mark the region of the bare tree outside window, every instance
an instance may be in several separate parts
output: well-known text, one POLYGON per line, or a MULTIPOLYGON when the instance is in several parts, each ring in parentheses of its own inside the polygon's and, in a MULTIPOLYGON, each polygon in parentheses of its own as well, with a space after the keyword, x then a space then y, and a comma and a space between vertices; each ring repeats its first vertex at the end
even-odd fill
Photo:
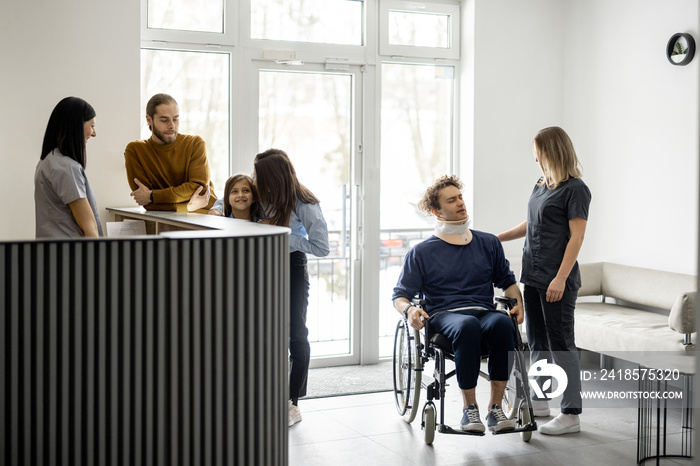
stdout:
POLYGON ((251 39, 280 40, 319 43, 355 45, 362 45, 362 18, 364 2, 353 0, 251 0, 251 39))
POLYGON ((196 4, 190 0, 148 0, 148 28, 190 31, 222 33, 224 29, 224 0, 197 0, 196 4))
POLYGON ((229 103, 229 55, 224 53, 213 53, 142 49, 141 56, 142 77, 141 98, 143 117, 141 135, 145 140, 151 134, 145 122, 145 106, 152 95, 163 92, 172 95, 178 103, 180 112, 180 133, 200 135, 205 140, 211 176, 217 196, 223 195, 224 184, 229 175, 229 134, 230 130, 229 103))
POLYGON ((429 14, 413 12, 399 11, 390 11, 389 18, 389 34, 388 38, 390 44, 412 46, 429 47, 448 48, 450 45, 449 41, 450 37, 449 30, 450 16, 441 14, 429 14))
POLYGON ((299 180, 321 200, 321 207, 328 224, 331 253, 327 258, 319 259, 309 256, 310 287, 308 315, 309 339, 313 356, 350 353, 350 310, 349 261, 348 250, 344 247, 349 241, 348 219, 343 187, 349 187, 351 151, 353 78, 349 74, 264 70, 259 73, 259 149, 264 150, 272 147, 281 149, 288 153, 294 164, 299 180))
MULTIPOLYGON (((412 247, 432 234, 433 221, 416 207, 427 186, 439 177, 450 172, 452 152, 453 102, 454 89, 453 68, 427 65, 399 64, 383 63, 382 68, 381 141, 381 191, 380 212, 381 236, 380 307, 391 301, 391 292, 398 278, 404 255, 412 247)), ((379 314, 380 336, 380 356, 391 356, 395 321, 395 314, 388 312, 379 314)))
POLYGON ((452 125, 453 89, 452 68, 426 65, 394 64, 384 63, 382 67, 382 127, 381 131, 382 171, 381 184, 382 212, 381 225, 383 230, 415 225, 417 212, 414 207, 426 186, 449 170, 452 148, 452 125), (397 208, 396 198, 403 200, 397 208))

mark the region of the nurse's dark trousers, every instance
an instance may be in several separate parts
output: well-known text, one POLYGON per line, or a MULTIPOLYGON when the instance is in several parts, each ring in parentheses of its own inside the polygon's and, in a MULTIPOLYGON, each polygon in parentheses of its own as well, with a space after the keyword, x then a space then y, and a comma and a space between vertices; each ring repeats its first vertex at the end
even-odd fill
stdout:
MULTIPOLYGON (((534 363, 545 358, 549 364, 553 363, 563 368, 568 378, 567 387, 563 393, 560 408, 563 414, 580 414, 582 410, 580 367, 578 351, 574 339, 574 314, 577 291, 565 290, 562 299, 556 302, 546 302, 546 290, 526 285, 524 289, 524 300, 526 323, 526 331, 531 354, 531 362, 534 363)), ((543 387, 544 381, 537 377, 538 386, 543 387)))

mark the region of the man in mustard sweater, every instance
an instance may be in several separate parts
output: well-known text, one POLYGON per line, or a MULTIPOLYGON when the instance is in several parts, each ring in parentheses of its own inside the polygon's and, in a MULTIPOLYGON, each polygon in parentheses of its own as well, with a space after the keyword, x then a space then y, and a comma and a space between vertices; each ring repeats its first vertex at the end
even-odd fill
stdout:
POLYGON ((217 199, 211 179, 204 140, 198 136, 179 134, 179 108, 174 98, 166 94, 156 94, 149 101, 146 108, 146 119, 152 134, 149 139, 133 141, 125 148, 125 163, 129 185, 132 190, 131 195, 137 204, 150 211, 158 210, 207 213, 217 199))

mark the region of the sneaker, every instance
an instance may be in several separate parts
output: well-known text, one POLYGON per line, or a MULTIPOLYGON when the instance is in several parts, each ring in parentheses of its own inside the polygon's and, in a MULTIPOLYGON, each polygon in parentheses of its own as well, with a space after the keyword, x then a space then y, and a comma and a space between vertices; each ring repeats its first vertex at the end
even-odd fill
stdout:
POLYGON ((539 427, 538 431, 543 434, 548 435, 559 435, 580 432, 580 423, 578 415, 572 415, 560 414, 549 422, 539 427))
POLYGON ((288 426, 291 426, 301 421, 302 417, 300 410, 297 405, 293 405, 291 400, 289 400, 288 422, 288 426))
POLYGON ((532 413, 534 417, 548 417, 550 414, 550 410, 547 401, 543 400, 532 400, 532 405, 533 413, 532 413))
POLYGON ((461 421, 460 426, 463 431, 470 432, 474 432, 481 433, 485 432, 485 428, 480 418, 478 407, 473 404, 468 406, 464 413, 461 421))
POLYGON ((502 409, 500 405, 496 404, 492 405, 486 418, 489 429, 494 432, 500 432, 505 431, 514 430, 516 421, 513 419, 508 419, 502 409))

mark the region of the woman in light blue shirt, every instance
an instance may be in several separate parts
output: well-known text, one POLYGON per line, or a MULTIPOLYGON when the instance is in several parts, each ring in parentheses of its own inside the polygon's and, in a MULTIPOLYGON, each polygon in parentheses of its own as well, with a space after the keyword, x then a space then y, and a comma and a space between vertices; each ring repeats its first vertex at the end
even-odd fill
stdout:
POLYGON ((276 149, 270 149, 257 155, 254 161, 254 178, 261 207, 261 222, 288 227, 292 230, 290 238, 290 339, 289 343, 290 363, 289 426, 301 421, 301 414, 298 407, 298 399, 306 395, 306 388, 310 355, 310 349, 306 319, 308 305, 309 283, 306 253, 325 258, 329 253, 328 228, 316 196, 298 181, 292 162, 284 151, 276 149))

